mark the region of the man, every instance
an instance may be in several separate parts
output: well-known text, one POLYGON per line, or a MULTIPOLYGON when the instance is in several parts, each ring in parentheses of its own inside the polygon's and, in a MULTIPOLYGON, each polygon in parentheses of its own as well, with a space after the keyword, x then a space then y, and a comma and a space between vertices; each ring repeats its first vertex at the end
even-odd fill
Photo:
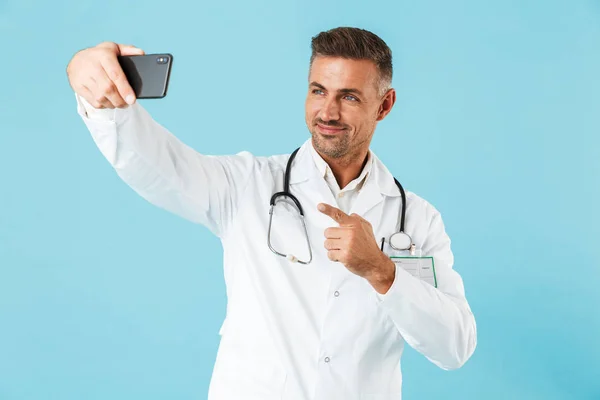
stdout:
POLYGON ((273 194, 282 191, 288 156, 256 157, 246 152, 231 156, 205 156, 186 146, 153 119, 136 100, 117 62, 116 55, 143 54, 136 48, 107 42, 75 54, 67 69, 78 103, 78 110, 97 145, 122 179, 149 202, 206 226, 222 239, 228 303, 220 345, 209 391, 209 399, 323 399, 399 399, 401 395, 400 360, 405 341, 442 369, 461 368, 476 347, 476 325, 465 295, 461 277, 452 269, 453 256, 439 211, 413 193, 407 193, 405 205, 392 175, 369 148, 376 125, 390 113, 397 95, 391 87, 392 65, 391 51, 382 39, 370 32, 354 28, 336 28, 313 38, 305 114, 311 138, 300 148, 289 170, 289 190, 303 207, 306 232, 298 217, 294 203, 288 196, 276 205, 270 226, 270 201, 273 194), (389 237, 396 232, 402 206, 406 206, 406 231, 422 255, 434 257, 437 286, 415 277, 389 257, 407 253, 390 248, 389 237))

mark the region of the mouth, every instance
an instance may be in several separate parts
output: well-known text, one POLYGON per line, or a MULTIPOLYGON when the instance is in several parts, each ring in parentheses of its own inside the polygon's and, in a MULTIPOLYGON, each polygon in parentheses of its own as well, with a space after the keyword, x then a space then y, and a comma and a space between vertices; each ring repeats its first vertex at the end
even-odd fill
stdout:
POLYGON ((346 130, 345 128, 328 126, 317 123, 316 125, 318 129, 322 134, 329 135, 335 135, 340 133, 346 130))

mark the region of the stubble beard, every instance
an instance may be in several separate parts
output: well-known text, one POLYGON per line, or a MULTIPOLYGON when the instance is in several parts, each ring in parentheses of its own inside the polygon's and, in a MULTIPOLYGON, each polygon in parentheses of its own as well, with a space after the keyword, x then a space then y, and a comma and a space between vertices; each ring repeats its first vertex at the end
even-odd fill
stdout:
POLYGON ((313 145, 318 152, 328 157, 335 159, 340 159, 348 155, 350 148, 349 132, 345 132, 332 136, 325 136, 317 132, 316 133, 316 128, 311 129, 313 145))

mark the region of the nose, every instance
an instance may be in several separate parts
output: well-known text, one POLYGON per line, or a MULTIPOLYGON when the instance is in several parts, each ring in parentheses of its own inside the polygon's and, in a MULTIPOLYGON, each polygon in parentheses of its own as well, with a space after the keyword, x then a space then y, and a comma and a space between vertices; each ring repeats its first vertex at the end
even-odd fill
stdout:
POLYGON ((340 119, 340 112, 339 105, 337 99, 332 97, 328 99, 324 102, 323 106, 320 111, 320 118, 324 121, 329 121, 334 120, 336 121, 340 119))

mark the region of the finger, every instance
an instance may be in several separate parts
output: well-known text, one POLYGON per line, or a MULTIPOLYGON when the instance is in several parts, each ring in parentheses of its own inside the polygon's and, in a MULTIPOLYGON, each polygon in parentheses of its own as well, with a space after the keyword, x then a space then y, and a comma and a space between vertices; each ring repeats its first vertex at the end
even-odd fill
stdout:
MULTIPOLYGON (((108 93, 111 89, 109 87, 111 82, 106 78, 99 77, 97 73, 93 76, 95 77, 91 77, 87 87, 91 90, 96 101, 101 104, 106 108, 114 109, 117 106, 109 99, 108 93)), ((115 88, 112 92, 116 92, 115 88)))
POLYGON ((341 250, 329 250, 327 254, 329 259, 332 261, 337 262, 339 262, 342 255, 341 250))
POLYGON ((114 107, 122 107, 127 104, 120 94, 117 88, 112 80, 107 76, 106 72, 103 68, 99 68, 99 70, 93 75, 96 83, 96 89, 98 90, 98 94, 102 95, 107 98, 114 107))
POLYGON ((144 55, 145 53, 143 50, 132 45, 126 44, 118 44, 114 42, 109 41, 105 41, 97 45, 96 47, 105 48, 110 50, 116 54, 124 56, 133 55, 144 55))
POLYGON ((135 94, 128 81, 116 57, 106 57, 101 60, 102 67, 106 76, 111 82, 116 91, 113 95, 116 101, 120 102, 122 101, 121 107, 135 102, 135 94))
POLYGON ((368 223, 368 221, 363 218, 363 217, 356 213, 353 213, 349 215, 351 218, 355 219, 362 220, 368 223))
POLYGON ((110 41, 106 41, 101 43, 96 46, 98 48, 104 48, 109 49, 112 51, 118 51, 118 45, 115 43, 110 41))
POLYGON ((144 55, 145 53, 143 50, 132 45, 121 44, 117 44, 120 56, 139 55, 144 55))
POLYGON ((337 227, 331 227, 325 229, 324 234, 325 238, 330 239, 337 239, 341 238, 341 229, 337 227))
MULTIPOLYGON (((96 100, 92 92, 87 86, 83 85, 79 88, 79 94, 93 107, 97 109, 101 109, 105 108, 105 106, 96 100)), ((104 99, 107 101, 105 98, 104 99)))
POLYGON ((349 231, 349 227, 328 227, 330 228, 326 228, 324 232, 324 236, 328 239, 345 239, 348 235, 349 231))
POLYGON ((101 108, 114 108, 111 102, 104 96, 102 88, 98 84, 94 77, 90 77, 90 79, 87 85, 88 89, 90 90, 92 94, 91 96, 95 103, 101 105, 100 109, 101 108))
POLYGON ((340 250, 342 247, 343 243, 341 240, 337 239, 327 239, 326 241, 325 239, 324 245, 325 249, 330 250, 340 250))
POLYGON ((327 215, 340 224, 349 223, 351 219, 348 215, 341 210, 337 208, 330 205, 321 202, 318 206, 318 210, 324 214, 327 215))

